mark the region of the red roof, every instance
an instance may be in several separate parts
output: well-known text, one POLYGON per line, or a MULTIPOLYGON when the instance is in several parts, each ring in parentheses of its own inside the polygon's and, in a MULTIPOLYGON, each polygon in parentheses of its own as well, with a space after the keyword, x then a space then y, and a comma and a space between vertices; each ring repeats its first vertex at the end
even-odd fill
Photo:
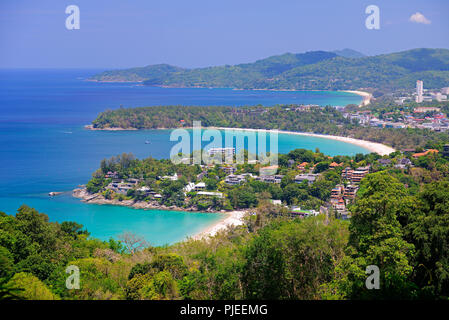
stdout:
POLYGON ((429 149, 424 152, 420 153, 416 153, 412 155, 412 156, 416 158, 418 157, 425 156, 430 153, 438 153, 439 151, 435 149, 429 149))

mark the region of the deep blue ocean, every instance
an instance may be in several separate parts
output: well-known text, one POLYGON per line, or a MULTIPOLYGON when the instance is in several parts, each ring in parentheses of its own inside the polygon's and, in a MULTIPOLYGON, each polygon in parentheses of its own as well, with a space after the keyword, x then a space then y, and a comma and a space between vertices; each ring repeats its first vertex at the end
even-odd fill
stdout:
MULTIPOLYGON (((26 204, 48 215, 51 221, 76 221, 82 224, 90 231, 92 236, 106 240, 128 230, 141 235, 154 245, 173 243, 194 234, 222 218, 222 214, 171 212, 156 210, 140 210, 115 206, 86 204, 72 197, 70 191, 78 185, 87 183, 93 171, 98 168, 100 160, 125 152, 131 152, 139 158, 151 156, 155 158, 168 158, 171 147, 177 142, 169 142, 170 130, 121 131, 117 132, 84 130, 83 126, 94 120, 99 112, 114 108, 162 105, 226 105, 239 106, 259 104, 269 106, 284 103, 297 103, 329 105, 359 104, 362 98, 351 93, 314 91, 307 92, 182 88, 157 88, 128 83, 101 83, 85 81, 89 76, 104 70, 16 70, 0 70, 0 211, 13 215, 21 204, 26 204), (51 191, 66 191, 63 195, 51 198, 47 194, 51 191), (145 144, 146 139, 152 143, 145 144)), ((366 153, 361 147, 333 140, 280 134, 278 151, 284 153, 296 148, 319 149, 328 155, 366 153)))

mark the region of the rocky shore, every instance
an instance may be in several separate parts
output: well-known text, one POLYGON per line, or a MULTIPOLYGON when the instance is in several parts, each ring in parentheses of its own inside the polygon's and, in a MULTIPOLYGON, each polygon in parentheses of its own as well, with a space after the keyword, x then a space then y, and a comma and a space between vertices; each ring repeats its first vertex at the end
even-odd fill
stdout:
MULTIPOLYGON (((124 200, 120 201, 116 199, 106 199, 103 195, 98 193, 94 194, 90 193, 84 188, 78 188, 73 190, 72 196, 78 198, 82 201, 86 203, 97 204, 101 204, 118 205, 130 207, 138 209, 147 209, 170 210, 175 211, 196 212, 200 212, 196 207, 181 208, 176 206, 167 206, 159 204, 157 201, 144 201, 124 200)), ((215 211, 209 209, 201 212, 220 213, 224 213, 227 211, 215 211)))

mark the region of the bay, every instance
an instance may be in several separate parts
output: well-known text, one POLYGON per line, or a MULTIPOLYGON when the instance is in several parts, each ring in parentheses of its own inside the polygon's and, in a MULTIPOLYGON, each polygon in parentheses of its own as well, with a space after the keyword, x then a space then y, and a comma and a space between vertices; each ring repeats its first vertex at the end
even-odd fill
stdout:
MULTIPOLYGON (((86 183, 97 168, 101 159, 130 151, 139 158, 151 156, 158 159, 168 157, 171 148, 176 142, 169 140, 171 130, 111 131, 86 131, 83 126, 91 122, 101 111, 122 107, 165 105, 228 105, 237 106, 261 104, 268 106, 285 103, 304 103, 326 105, 344 105, 350 103, 360 104, 361 97, 343 92, 307 92, 182 88, 156 88, 127 83, 100 83, 84 81, 87 77, 102 70, 0 70, 0 210, 13 215, 20 205, 26 204, 48 215, 51 221, 76 221, 83 224, 90 232, 92 236, 105 240, 127 230, 142 235, 155 246, 179 241, 198 232, 223 218, 222 214, 191 213, 154 210, 140 210, 117 206, 85 204, 71 196, 70 191, 78 185, 86 183), (51 198, 47 195, 51 191, 64 191, 63 195, 51 198)), ((279 152, 284 153, 296 148, 319 149, 328 155, 366 153, 365 149, 351 144, 320 138, 279 134, 279 152)))

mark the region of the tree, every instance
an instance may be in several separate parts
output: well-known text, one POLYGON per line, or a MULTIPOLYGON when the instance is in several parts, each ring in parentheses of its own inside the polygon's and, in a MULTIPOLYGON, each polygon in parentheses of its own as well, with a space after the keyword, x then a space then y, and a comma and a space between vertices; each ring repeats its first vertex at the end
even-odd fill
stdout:
POLYGON ((45 284, 40 281, 39 279, 32 275, 27 273, 21 272, 14 275, 8 283, 8 285, 22 290, 16 294, 23 299, 32 300, 59 300, 59 297, 55 295, 47 288, 45 284))
POLYGON ((118 236, 118 239, 123 243, 127 250, 130 254, 133 254, 143 249, 149 245, 142 236, 139 236, 130 232, 124 232, 118 236))
POLYGON ((348 235, 347 225, 344 221, 334 220, 327 222, 323 215, 302 220, 274 222, 259 230, 257 236, 252 239, 245 250, 246 263, 242 269, 242 283, 246 299, 317 299, 320 294, 320 289, 322 285, 331 279, 334 272, 334 267, 343 257, 348 235))
POLYGON ((352 216, 350 227, 349 247, 347 249, 348 258, 343 261, 339 268, 342 272, 336 279, 345 295, 354 299, 378 299, 411 298, 415 295, 414 285, 410 279, 413 269, 411 263, 414 253, 414 246, 406 241, 398 218, 411 209, 413 202, 407 194, 404 186, 395 178, 385 172, 378 172, 367 176, 362 180, 357 200, 351 211, 352 216), (368 265, 376 265, 380 270, 380 290, 367 290, 365 286, 366 275, 363 273, 368 265))
POLYGON ((62 231, 75 238, 79 235, 81 235, 83 234, 88 236, 89 234, 90 233, 86 231, 88 230, 83 230, 83 225, 75 222, 69 221, 63 221, 60 226, 62 231))
POLYGON ((414 279, 416 283, 421 289, 422 295, 434 298, 447 298, 449 295, 449 181, 438 181, 425 186, 423 190, 417 195, 417 205, 415 210, 411 211, 408 225, 406 227, 406 238, 415 245, 416 251, 414 275, 414 279))

